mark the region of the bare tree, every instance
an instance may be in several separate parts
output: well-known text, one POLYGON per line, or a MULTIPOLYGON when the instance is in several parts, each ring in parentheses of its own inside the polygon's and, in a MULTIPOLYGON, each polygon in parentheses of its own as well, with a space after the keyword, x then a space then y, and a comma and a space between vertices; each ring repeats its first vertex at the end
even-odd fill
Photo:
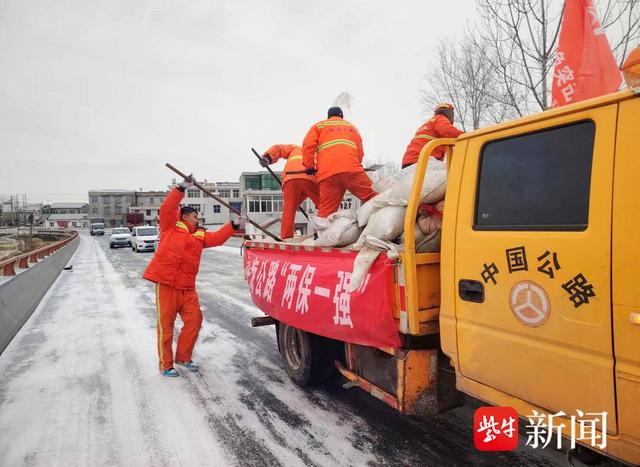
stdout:
MULTIPOLYGON (((426 107, 434 101, 449 99, 455 106, 465 129, 545 110, 549 107, 554 64, 564 4, 550 0, 478 0, 479 21, 469 25, 463 39, 456 43, 449 39, 443 40, 438 47, 436 65, 427 75, 428 89, 423 93, 422 104, 426 107)), ((606 31, 614 53, 621 64, 629 51, 640 39, 640 0, 601 0, 596 4, 602 24, 606 31)))
POLYGON ((512 113, 510 107, 504 104, 505 97, 501 95, 503 91, 496 85, 490 56, 475 53, 475 44, 465 38, 461 44, 457 44, 453 38, 442 40, 437 49, 437 67, 433 68, 426 74, 426 78, 430 85, 429 89, 422 92, 422 103, 425 109, 429 109, 439 102, 446 100, 450 101, 455 107, 457 116, 457 125, 466 131, 479 128, 480 126, 501 121, 512 113))
POLYGON ((550 93, 550 81, 561 22, 562 8, 548 0, 478 0, 480 19, 475 25, 470 27, 467 35, 474 46, 477 53, 489 53, 492 57, 493 71, 506 91, 508 103, 518 115, 525 115, 534 110, 544 110, 548 108, 550 93))
POLYGON ((597 3, 598 9, 602 10, 600 18, 602 26, 606 30, 612 50, 617 59, 619 68, 621 67, 627 55, 634 46, 640 42, 640 0, 602 0, 597 3))

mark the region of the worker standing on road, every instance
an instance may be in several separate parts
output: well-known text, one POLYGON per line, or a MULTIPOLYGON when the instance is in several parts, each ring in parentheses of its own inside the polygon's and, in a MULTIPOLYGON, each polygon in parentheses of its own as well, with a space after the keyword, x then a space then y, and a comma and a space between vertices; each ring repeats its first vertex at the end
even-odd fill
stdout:
POLYGON ((316 176, 304 173, 287 174, 290 172, 299 172, 305 170, 303 163, 302 148, 296 145, 279 144, 271 147, 261 156, 260 164, 265 167, 276 162, 280 159, 286 159, 287 161, 283 169, 282 188, 284 199, 283 213, 281 223, 281 233, 280 237, 284 239, 293 237, 296 211, 303 201, 310 197, 317 209, 319 205, 319 193, 316 176))
MULTIPOLYGON (((417 162, 420 153, 422 149, 430 140, 438 138, 456 138, 464 132, 453 126, 454 120, 454 108, 452 104, 448 103, 438 104, 434 110, 434 116, 421 126, 417 130, 415 135, 408 146, 402 160, 402 168, 407 167, 417 162)), ((445 154, 445 147, 441 146, 435 149, 431 155, 437 159, 442 160, 445 154)))
POLYGON ((338 210, 344 194, 347 190, 364 202, 376 195, 372 188, 372 183, 362 166, 362 160, 364 155, 361 137, 356 127, 352 124, 343 119, 343 113, 340 107, 333 107, 328 110, 328 118, 313 125, 305 136, 303 144, 303 162, 306 169, 317 174, 319 184, 320 202, 317 214, 321 217, 326 217, 338 210))
POLYGON ((173 333, 176 316, 179 314, 184 323, 178 339, 175 362, 191 371, 198 371, 198 365, 192 361, 192 352, 201 326, 202 318, 198 296, 195 289, 195 281, 203 248, 221 245, 237 230, 244 228, 245 218, 241 217, 227 224, 215 232, 208 232, 198 225, 198 213, 194 208, 187 206, 180 208, 179 203, 183 199, 185 190, 194 184, 194 179, 190 176, 172 190, 162 204, 159 211, 160 233, 160 241, 158 249, 143 275, 145 279, 156 283, 157 335, 160 370, 164 376, 173 377, 180 376, 173 366, 173 333))

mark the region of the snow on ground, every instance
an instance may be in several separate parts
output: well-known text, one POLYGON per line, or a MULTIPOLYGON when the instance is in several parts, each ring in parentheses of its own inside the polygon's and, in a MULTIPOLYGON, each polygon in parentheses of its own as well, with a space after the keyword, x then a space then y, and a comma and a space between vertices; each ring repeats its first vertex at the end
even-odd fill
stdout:
POLYGON ((164 378, 158 373, 155 334, 155 297, 153 285, 140 278, 152 254, 135 254, 128 249, 110 250, 106 238, 84 236, 72 262, 74 271, 64 271, 34 314, 0 358, 0 465, 120 466, 155 465, 363 465, 520 464, 561 465, 561 453, 518 450, 514 453, 479 454, 472 446, 472 407, 462 407, 423 422, 404 417, 359 390, 300 390, 289 381, 281 365, 272 327, 251 329, 248 318, 261 314, 250 301, 242 276, 240 250, 235 246, 226 246, 204 252, 198 286, 205 319, 194 357, 203 369, 197 374, 183 371, 178 379, 164 378))

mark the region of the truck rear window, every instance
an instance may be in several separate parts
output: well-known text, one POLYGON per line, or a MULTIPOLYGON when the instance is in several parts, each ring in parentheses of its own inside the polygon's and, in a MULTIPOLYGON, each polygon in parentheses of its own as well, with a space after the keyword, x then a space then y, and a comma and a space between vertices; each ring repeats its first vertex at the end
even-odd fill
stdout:
POLYGON ((481 152, 474 230, 524 230, 575 231, 586 230, 588 222, 590 182, 595 131, 594 121, 585 121, 487 143, 481 152))

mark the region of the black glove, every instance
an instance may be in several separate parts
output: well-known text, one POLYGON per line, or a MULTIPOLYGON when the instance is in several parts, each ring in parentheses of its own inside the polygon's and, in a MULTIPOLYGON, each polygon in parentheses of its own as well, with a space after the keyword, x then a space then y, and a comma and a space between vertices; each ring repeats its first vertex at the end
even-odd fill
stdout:
POLYGON ((266 167, 268 166, 273 162, 268 154, 264 154, 263 157, 262 155, 259 162, 261 166, 266 167))

